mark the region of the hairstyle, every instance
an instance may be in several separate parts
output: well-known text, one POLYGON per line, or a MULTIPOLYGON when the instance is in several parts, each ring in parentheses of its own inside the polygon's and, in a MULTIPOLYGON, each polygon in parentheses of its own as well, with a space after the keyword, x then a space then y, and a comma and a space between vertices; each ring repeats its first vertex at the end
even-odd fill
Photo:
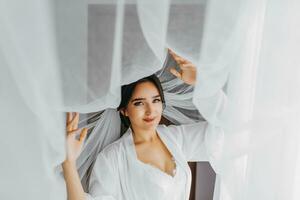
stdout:
MULTIPOLYGON (((163 110, 165 107, 165 100, 162 87, 160 81, 156 75, 154 73, 153 75, 146 77, 145 77, 127 85, 123 85, 121 88, 121 100, 120 104, 117 109, 118 109, 118 112, 121 109, 126 108, 133 94, 135 87, 140 83, 147 82, 151 82, 155 85, 159 92, 163 106, 163 110)), ((129 119, 126 115, 125 117, 121 112, 119 113, 121 120, 122 124, 126 130, 127 129, 129 128, 131 124, 129 119)))

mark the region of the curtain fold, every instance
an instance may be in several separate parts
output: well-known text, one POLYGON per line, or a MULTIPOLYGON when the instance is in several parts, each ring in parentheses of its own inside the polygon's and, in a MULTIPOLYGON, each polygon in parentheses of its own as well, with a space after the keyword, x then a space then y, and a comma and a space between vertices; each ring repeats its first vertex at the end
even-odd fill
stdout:
MULTIPOLYGON (((206 137, 206 145, 210 155, 210 161, 217 174, 216 186, 214 200, 258 199, 299 199, 300 174, 299 169, 300 156, 299 145, 300 97, 299 93, 300 83, 299 53, 300 33, 300 3, 296 0, 231 0, 227 1, 215 0, 165 0, 161 1, 135 0, 124 0, 50 1, 46 0, 23 2, 1 0, 0 5, 0 95, 2 139, 0 144, 3 167, 1 171, 1 199, 65 199, 66 194, 63 178, 54 170, 65 158, 65 111, 74 111, 87 113, 116 108, 120 100, 120 86, 154 73, 159 75, 170 101, 164 113, 166 117, 175 124, 188 123, 205 119, 215 128, 222 128, 223 132, 216 133, 212 129, 206 137), (170 76, 166 69, 167 47, 197 65, 197 81, 195 87, 188 87, 170 76), (36 192, 32 193, 32 187, 36 192)), ((168 63, 169 67, 176 63, 168 63)))

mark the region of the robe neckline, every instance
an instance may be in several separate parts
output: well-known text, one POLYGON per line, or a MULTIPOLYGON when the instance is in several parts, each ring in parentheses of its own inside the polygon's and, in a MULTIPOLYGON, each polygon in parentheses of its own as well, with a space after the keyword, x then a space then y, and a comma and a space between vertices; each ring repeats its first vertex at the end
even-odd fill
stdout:
MULTIPOLYGON (((153 168, 156 170, 161 171, 159 172, 165 175, 163 176, 166 176, 171 179, 174 180, 176 176, 176 174, 174 175, 173 176, 162 170, 157 167, 152 165, 148 163, 146 163, 140 160, 137 155, 136 149, 134 143, 133 135, 131 129, 130 134, 130 138, 132 142, 130 142, 134 145, 131 145, 132 152, 134 157, 135 157, 136 162, 140 164, 148 167, 153 168)), ((161 135, 160 131, 156 130, 158 136, 167 149, 170 153, 172 157, 172 159, 176 159, 175 158, 172 152, 168 146, 167 146, 165 141, 164 140, 161 136, 161 135)), ((178 168, 177 163, 175 165, 175 169, 173 170, 177 170, 178 168)))
MULTIPOLYGON (((164 131, 161 129, 165 129, 168 128, 164 125, 158 125, 156 130, 160 138, 166 147, 170 152, 177 162, 176 164, 180 165, 180 167, 185 170, 184 171, 186 175, 186 185, 185 192, 186 196, 185 200, 189 198, 190 189, 191 185, 191 172, 188 164, 185 157, 181 151, 180 152, 179 147, 173 137, 167 135, 169 134, 173 134, 167 130, 168 131, 164 131)), ((125 136, 126 134, 126 139, 129 150, 129 154, 135 162, 138 162, 138 158, 135 149, 133 137, 131 128, 128 128, 127 132, 123 135, 125 136)), ((172 179, 176 176, 173 177, 168 174, 172 179)), ((161 173, 167 173, 160 170, 163 172, 161 173)))

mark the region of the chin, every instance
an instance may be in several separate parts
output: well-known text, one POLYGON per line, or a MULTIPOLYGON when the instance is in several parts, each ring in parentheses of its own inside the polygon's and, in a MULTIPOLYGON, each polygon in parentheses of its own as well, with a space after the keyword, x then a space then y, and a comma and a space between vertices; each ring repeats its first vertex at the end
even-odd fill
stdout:
POLYGON ((158 123, 156 122, 152 123, 143 123, 143 124, 144 129, 156 129, 156 128, 158 125, 158 123))

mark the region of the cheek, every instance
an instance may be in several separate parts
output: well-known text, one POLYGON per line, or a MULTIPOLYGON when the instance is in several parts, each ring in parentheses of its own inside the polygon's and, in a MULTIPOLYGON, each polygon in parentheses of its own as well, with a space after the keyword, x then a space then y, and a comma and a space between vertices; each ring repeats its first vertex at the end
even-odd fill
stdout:
POLYGON ((162 114, 163 109, 163 105, 161 104, 156 104, 155 107, 156 112, 162 114))
MULTIPOLYGON (((128 116, 131 120, 135 120, 142 119, 144 116, 146 111, 143 106, 139 107, 130 106, 127 110, 128 116)), ((161 104, 158 103, 153 106, 154 110, 153 110, 155 113, 155 115, 162 115, 163 108, 162 104, 161 104)))
POLYGON ((144 109, 141 107, 130 107, 128 110, 128 117, 133 120, 136 119, 143 117, 144 113, 144 109))

